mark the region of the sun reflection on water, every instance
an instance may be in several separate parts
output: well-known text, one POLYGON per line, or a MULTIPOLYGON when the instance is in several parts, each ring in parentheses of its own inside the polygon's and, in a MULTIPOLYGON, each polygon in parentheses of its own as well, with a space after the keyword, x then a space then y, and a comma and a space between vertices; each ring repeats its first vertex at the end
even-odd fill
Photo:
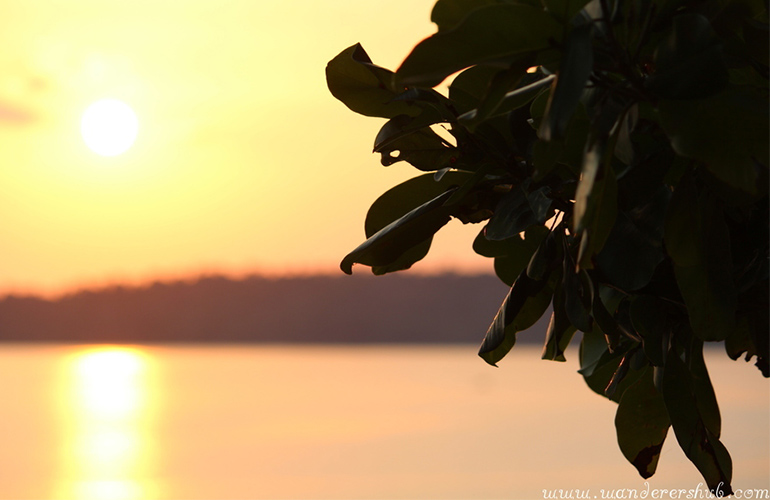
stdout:
POLYGON ((153 410, 150 378, 152 358, 140 349, 116 346, 80 349, 66 361, 62 404, 66 429, 63 452, 64 476, 57 497, 85 500, 137 500, 158 496, 151 477, 154 456, 150 431, 153 410))

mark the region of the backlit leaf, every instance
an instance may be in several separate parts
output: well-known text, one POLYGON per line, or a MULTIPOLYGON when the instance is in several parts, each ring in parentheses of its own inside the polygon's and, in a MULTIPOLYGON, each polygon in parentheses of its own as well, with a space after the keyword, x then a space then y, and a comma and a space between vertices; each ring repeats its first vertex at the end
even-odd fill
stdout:
POLYGON ((368 265, 378 270, 378 274, 407 268, 427 254, 434 233, 449 221, 452 208, 444 205, 456 188, 469 178, 470 174, 455 172, 449 172, 437 183, 431 174, 416 177, 393 188, 382 195, 371 206, 365 222, 365 232, 368 239, 344 258, 341 264, 342 270, 348 274, 352 274, 352 264, 357 263, 368 265))
POLYGON ((356 44, 343 51, 328 63, 326 70, 327 85, 332 95, 341 101, 352 110, 362 115, 389 118, 403 114, 415 116, 421 113, 422 108, 406 101, 393 101, 395 97, 405 89, 393 87, 393 73, 373 64, 371 60, 360 44, 356 44))
POLYGON ((701 473, 710 489, 715 490, 718 486, 727 495, 731 494, 732 462, 729 453, 714 433, 710 431, 700 414, 692 379, 692 375, 676 353, 672 349, 668 355, 663 373, 662 392, 666 407, 678 442, 685 454, 701 473))
POLYGON ((566 132, 567 126, 580 100, 593 67, 593 54, 591 40, 592 24, 584 24, 571 30, 565 41, 566 48, 560 64, 556 79, 553 83, 543 120, 538 133, 539 137, 546 141, 563 138, 566 132))
POLYGON ((479 356, 493 366, 507 354, 516 342, 516 334, 531 327, 544 313, 551 301, 554 283, 550 280, 535 281, 528 277, 525 271, 522 271, 512 287, 489 328, 485 336, 479 351, 479 356))
POLYGON ((615 418, 615 424, 619 446, 624 455, 638 471, 641 476, 646 479, 652 476, 655 472, 662 447, 671 423, 662 395, 654 387, 652 374, 653 370, 649 366, 640 378, 626 389, 619 403, 615 418))
POLYGON ((439 32, 419 43, 407 57, 397 71, 398 81, 405 85, 431 87, 437 85, 452 73, 477 64, 490 64, 505 65, 522 56, 546 49, 561 38, 562 26, 551 16, 541 9, 523 4, 501 4, 482 7, 469 13, 460 24, 449 30, 439 32))

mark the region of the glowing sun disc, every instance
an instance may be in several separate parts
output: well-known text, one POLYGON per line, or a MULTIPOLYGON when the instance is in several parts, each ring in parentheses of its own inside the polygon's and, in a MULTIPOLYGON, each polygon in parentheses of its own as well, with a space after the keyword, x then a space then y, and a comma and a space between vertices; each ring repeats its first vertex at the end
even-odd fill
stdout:
POLYGON ((103 156, 115 156, 127 151, 133 144, 138 134, 138 120, 133 110, 125 103, 116 99, 102 99, 90 104, 83 114, 81 121, 81 134, 86 145, 94 152, 103 156))

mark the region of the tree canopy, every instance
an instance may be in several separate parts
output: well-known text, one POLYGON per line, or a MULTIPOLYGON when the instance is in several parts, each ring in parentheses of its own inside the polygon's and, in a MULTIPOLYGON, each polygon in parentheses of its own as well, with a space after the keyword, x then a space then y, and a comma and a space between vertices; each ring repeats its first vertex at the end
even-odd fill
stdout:
POLYGON ((763 376, 770 377, 768 223, 768 4, 761 0, 437 0, 431 15, 438 32, 418 43, 395 72, 375 65, 360 44, 350 46, 329 62, 325 72, 330 92, 356 113, 387 119, 373 142, 384 166, 404 161, 424 173, 385 192, 372 205, 365 219, 366 240, 342 259, 341 269, 350 275, 354 264, 368 265, 376 275, 407 269, 428 253, 433 235, 452 219, 484 225, 471 247, 477 253, 493 259, 495 272, 511 289, 483 338, 479 355, 494 365, 515 345, 517 333, 532 326, 551 307, 551 319, 544 337, 543 359, 564 361, 567 345, 580 331, 580 371, 590 389, 618 403, 615 425, 620 450, 644 478, 653 476, 668 429, 711 488, 731 493, 732 461, 720 439, 721 415, 703 357, 704 342, 722 342, 729 358, 753 360, 763 376), (445 95, 434 88, 454 74, 445 95))

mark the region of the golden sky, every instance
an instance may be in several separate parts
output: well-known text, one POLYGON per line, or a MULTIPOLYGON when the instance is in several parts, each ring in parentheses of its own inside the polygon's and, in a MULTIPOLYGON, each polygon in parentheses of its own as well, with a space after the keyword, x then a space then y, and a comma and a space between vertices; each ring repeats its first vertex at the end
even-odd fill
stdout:
MULTIPOLYGON (((428 17, 434 0, 385 0, 189 1, 17 0, 0 2, 0 214, 0 292, 58 292, 72 287, 192 276, 205 271, 231 274, 337 272, 340 259, 363 239, 363 219, 370 203, 387 188, 420 173, 404 163, 384 169, 370 149, 382 120, 356 115, 328 94, 323 71, 328 60, 353 43, 361 42, 376 64, 395 69, 414 44, 435 30, 428 17), (105 96, 122 100, 132 106, 140 121, 136 144, 123 155, 105 158, 88 150, 80 136, 79 121, 87 105, 105 96)), ((436 239, 430 256, 413 269, 491 269, 491 263, 471 253, 471 240, 480 227, 465 228, 455 220, 436 239)))

